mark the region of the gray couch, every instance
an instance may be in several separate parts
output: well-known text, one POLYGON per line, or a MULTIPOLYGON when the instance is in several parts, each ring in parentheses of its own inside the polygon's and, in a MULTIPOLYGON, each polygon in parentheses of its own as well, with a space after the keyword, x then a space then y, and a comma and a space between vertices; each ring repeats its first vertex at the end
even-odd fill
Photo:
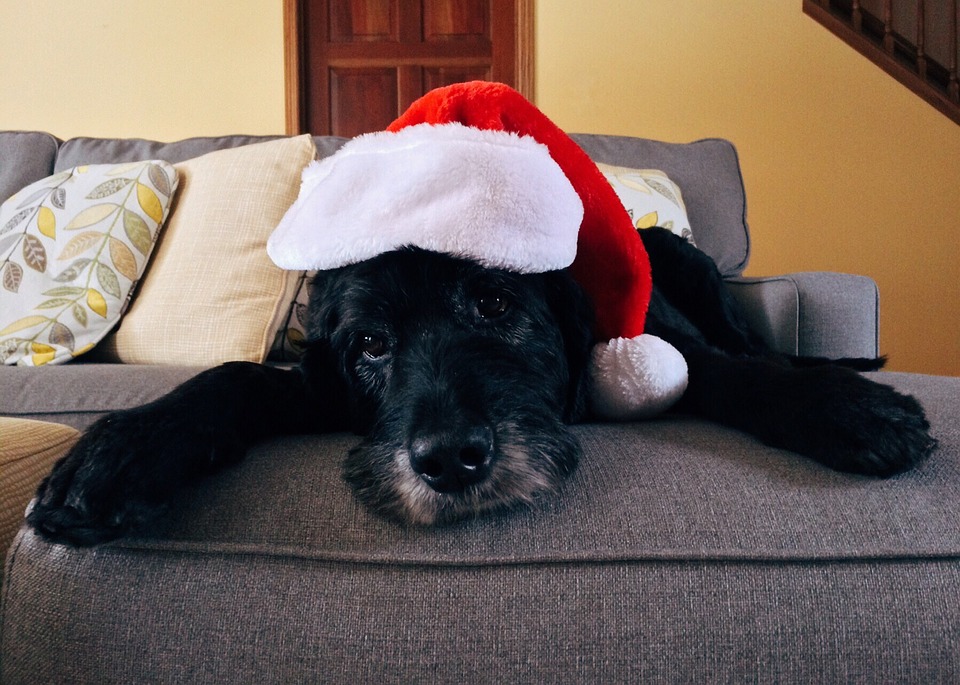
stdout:
MULTIPOLYGON (((340 459, 358 438, 348 435, 283 438, 258 445, 239 467, 182 493, 159 528, 143 538, 82 550, 47 544, 23 528, 7 554, 0 613, 0 683, 170 682, 866 682, 958 682, 960 674, 960 379, 878 372, 874 378, 916 395, 925 407, 941 447, 913 473, 884 481, 840 474, 727 429, 676 415, 632 424, 588 424, 577 427, 585 458, 561 495, 529 511, 437 529, 402 528, 373 517, 356 503, 339 475, 340 459)), ((681 186, 698 245, 716 260, 757 329, 779 350, 811 355, 872 357, 878 353, 877 288, 868 277, 810 272, 762 279, 741 279, 749 251, 745 198, 735 149, 721 139, 675 145, 630 138, 582 135, 575 137, 595 159, 617 165, 663 169, 681 186)), ((0 368, 0 415, 86 426, 107 411, 139 404, 166 392, 196 372, 194 368, 77 363, 52 368, 0 368)), ((0 133, 0 201, 30 181, 76 164, 158 157, 174 162, 217 148, 253 142, 245 137, 193 139, 167 145, 145 141, 80 139, 62 142, 44 134, 0 133)), ((343 141, 318 137, 320 154, 328 154, 343 141)))

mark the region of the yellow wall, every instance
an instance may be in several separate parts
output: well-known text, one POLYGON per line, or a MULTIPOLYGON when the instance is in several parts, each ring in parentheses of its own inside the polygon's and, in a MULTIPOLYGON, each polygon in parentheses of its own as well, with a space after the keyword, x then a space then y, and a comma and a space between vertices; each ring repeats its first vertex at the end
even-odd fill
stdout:
MULTIPOLYGON (((537 4, 537 103, 567 130, 630 134, 675 141, 718 135, 735 141, 740 152, 747 185, 753 252, 749 275, 823 269, 868 274, 881 284, 881 345, 895 369, 960 375, 960 200, 960 129, 800 12, 801 0, 641 0, 539 0, 537 4)), ((0 5, 0 129, 42 129, 58 135, 135 136, 169 140, 196 135, 281 133, 284 127, 282 14, 278 0, 233 0, 229 3, 176 0, 149 2, 35 0, 0 5)))
POLYGON ((753 248, 748 276, 806 270, 829 270, 870 275, 879 283, 881 295, 881 350, 890 356, 890 368, 960 376, 960 128, 802 13, 800 0, 652 1, 541 0, 537 17, 537 104, 567 130, 635 135, 680 142, 713 136, 728 137, 738 146, 745 177, 753 248))
POLYGON ((284 133, 284 106, 282 4, 279 0, 236 0, 211 2, 207 0, 122 1, 118 0, 35 0, 20 2, 0 2, 0 129, 46 130, 62 138, 82 135, 112 137, 124 136, 168 140, 192 136, 236 133, 273 134, 284 133))

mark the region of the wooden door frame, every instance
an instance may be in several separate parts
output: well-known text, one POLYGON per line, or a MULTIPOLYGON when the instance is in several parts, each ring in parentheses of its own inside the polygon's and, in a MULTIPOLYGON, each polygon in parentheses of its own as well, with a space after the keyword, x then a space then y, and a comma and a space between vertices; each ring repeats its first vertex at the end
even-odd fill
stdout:
MULTIPOLYGON (((285 112, 286 134, 295 135, 302 133, 301 90, 302 75, 301 58, 302 53, 301 34, 300 0, 283 0, 284 68, 285 92, 285 112)), ((534 0, 514 0, 517 20, 516 51, 515 57, 517 81, 517 90, 530 100, 535 102, 534 59, 534 0)))

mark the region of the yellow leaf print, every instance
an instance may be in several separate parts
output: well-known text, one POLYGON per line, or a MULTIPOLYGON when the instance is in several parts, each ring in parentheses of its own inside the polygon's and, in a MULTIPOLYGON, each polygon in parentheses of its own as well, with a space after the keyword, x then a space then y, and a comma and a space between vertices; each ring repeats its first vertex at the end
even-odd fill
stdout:
POLYGON ((618 174, 616 177, 619 182, 624 186, 629 189, 647 194, 652 194, 650 189, 641 176, 635 176, 632 174, 618 174))
POLYGON ((136 260, 131 250, 121 241, 112 237, 109 240, 109 251, 116 270, 129 280, 134 281, 137 279, 137 265, 136 260))
POLYGON ((56 236, 56 220, 53 211, 47 207, 40 207, 38 214, 38 228, 41 234, 54 240, 56 236))
POLYGON ((106 234, 95 231, 87 231, 77 235, 70 240, 57 258, 60 262, 78 256, 101 241, 106 234))
POLYGON ((103 203, 86 208, 73 218, 64 229, 67 230, 73 230, 93 225, 101 221, 109 216, 116 210, 117 206, 109 203, 103 203))
POLYGON ((137 183, 137 197, 140 205, 146 214, 158 224, 160 223, 163 217, 162 210, 162 206, 156 194, 147 186, 141 183, 137 183))
POLYGON ((635 223, 636 228, 643 229, 653 227, 658 225, 659 218, 658 217, 658 213, 655 211, 644 215, 637 219, 635 223))
POLYGON ((33 315, 16 320, 0 331, 0 336, 6 335, 11 333, 30 328, 37 325, 42 324, 48 321, 48 317, 36 315, 33 315))
POLYGON ((34 366, 40 366, 49 362, 56 356, 56 349, 48 345, 36 342, 32 342, 31 347, 32 355, 31 360, 34 366))
POLYGON ((87 293, 87 305, 92 311, 104 318, 106 318, 107 312, 107 305, 105 299, 101 293, 91 287, 87 293))

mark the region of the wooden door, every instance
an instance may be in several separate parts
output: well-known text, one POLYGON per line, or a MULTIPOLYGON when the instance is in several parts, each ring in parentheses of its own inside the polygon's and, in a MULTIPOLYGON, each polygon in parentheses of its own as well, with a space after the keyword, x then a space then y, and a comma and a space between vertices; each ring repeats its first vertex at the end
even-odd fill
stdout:
POLYGON ((351 136, 383 129, 421 95, 436 87, 469 80, 492 80, 507 83, 531 98, 532 94, 532 0, 287 0, 285 7, 287 78, 287 132, 351 136))

